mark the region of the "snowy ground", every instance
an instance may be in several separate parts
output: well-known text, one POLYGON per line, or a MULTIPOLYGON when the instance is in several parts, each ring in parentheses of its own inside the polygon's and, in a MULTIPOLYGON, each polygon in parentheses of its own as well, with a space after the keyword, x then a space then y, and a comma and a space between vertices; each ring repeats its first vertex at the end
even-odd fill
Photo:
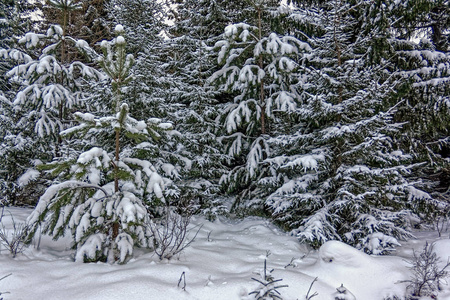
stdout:
MULTIPOLYGON (((13 274, 0 282, 0 292, 10 292, 1 296, 4 300, 99 299, 111 300, 158 299, 198 299, 213 300, 255 299, 254 295, 249 295, 259 284, 250 278, 258 278, 257 272, 262 270, 265 258, 275 280, 283 279, 280 283, 288 286, 279 290, 283 299, 304 299, 314 278, 318 277, 309 294, 318 293, 314 300, 331 300, 338 287, 342 284, 359 300, 382 300, 388 296, 404 294, 407 283, 400 282, 411 278, 405 259, 411 257, 413 249, 420 252, 426 241, 437 241, 435 250, 445 261, 450 255, 450 242, 447 232, 440 240, 435 232, 417 232, 418 239, 403 243, 395 255, 381 257, 369 256, 339 242, 328 242, 318 251, 312 251, 266 221, 258 218, 251 218, 240 221, 218 220, 212 223, 198 217, 193 223, 203 225, 194 243, 180 256, 169 261, 160 261, 154 254, 142 251, 135 251, 135 258, 125 265, 111 265, 103 263, 85 264, 73 262, 73 252, 70 248, 70 238, 55 241, 43 236, 38 250, 33 245, 13 259, 5 249, 0 252, 0 278, 8 274, 13 274), (184 271, 186 286, 183 291, 184 281, 178 286, 178 282, 184 271)), ((8 208, 17 221, 25 221, 31 209, 8 208)), ((446 285, 437 299, 443 300, 450 299, 450 286, 446 285)), ((12 226, 8 214, 3 221, 6 226, 12 226)))

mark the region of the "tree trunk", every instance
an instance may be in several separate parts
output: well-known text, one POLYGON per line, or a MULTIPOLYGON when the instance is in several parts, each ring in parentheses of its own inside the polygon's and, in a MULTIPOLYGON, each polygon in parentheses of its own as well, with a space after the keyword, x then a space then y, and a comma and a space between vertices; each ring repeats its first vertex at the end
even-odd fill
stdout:
POLYGON ((119 141, 120 135, 120 130, 118 129, 116 129, 115 134, 115 155, 114 174, 114 183, 115 193, 119 192, 119 173, 118 175, 119 169, 119 165, 118 167, 119 162, 120 140, 119 141))

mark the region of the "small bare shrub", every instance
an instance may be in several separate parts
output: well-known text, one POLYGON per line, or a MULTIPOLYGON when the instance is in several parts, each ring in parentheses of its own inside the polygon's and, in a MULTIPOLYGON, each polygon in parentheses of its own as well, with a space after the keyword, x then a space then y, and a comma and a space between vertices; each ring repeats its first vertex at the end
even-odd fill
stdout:
POLYGON ((414 251, 414 256, 412 260, 407 262, 411 264, 412 280, 405 281, 410 283, 408 286, 408 293, 409 295, 407 299, 414 300, 424 296, 436 297, 439 290, 441 290, 441 283, 449 273, 445 269, 450 266, 450 261, 447 261, 444 267, 440 268, 437 266, 440 259, 433 250, 434 250, 434 245, 427 242, 424 247, 422 252, 418 255, 414 251))
POLYGON ((439 235, 440 238, 444 232, 448 231, 449 225, 449 219, 448 215, 440 215, 442 216, 437 216, 434 222, 435 228, 437 231, 439 235))
POLYGON ((191 215, 188 211, 185 215, 178 214, 167 207, 165 214, 161 219, 159 223, 155 223, 151 222, 148 226, 152 232, 154 240, 155 252, 158 256, 160 260, 169 259, 178 254, 188 247, 195 239, 202 226, 189 229, 189 225, 191 219, 191 215))
POLYGON ((10 214, 12 221, 12 226, 13 226, 12 230, 7 230, 2 221, 4 214, 4 208, 0 215, 0 225, 1 223, 0 232, 0 242, 10 253, 14 258, 18 254, 23 252, 25 245, 25 239, 27 235, 28 228, 25 223, 16 223, 12 215, 10 214))

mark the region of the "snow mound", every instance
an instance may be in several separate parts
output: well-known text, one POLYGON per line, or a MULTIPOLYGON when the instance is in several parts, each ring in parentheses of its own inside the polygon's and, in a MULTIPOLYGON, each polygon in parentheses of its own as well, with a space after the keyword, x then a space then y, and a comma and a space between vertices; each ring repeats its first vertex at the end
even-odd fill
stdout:
POLYGON ((362 267, 370 261, 371 257, 368 255, 348 245, 338 241, 328 241, 322 245, 322 246, 319 250, 319 260, 320 264, 329 264, 338 265, 346 267, 362 267))
POLYGON ((356 299, 383 299, 391 296, 403 297, 405 290, 405 283, 400 282, 409 279, 404 275, 408 273, 406 262, 399 257, 388 256, 371 256, 350 246, 339 241, 328 241, 322 245, 318 252, 318 258, 315 263, 302 269, 305 274, 318 277, 319 281, 327 284, 336 288, 343 284, 356 299))

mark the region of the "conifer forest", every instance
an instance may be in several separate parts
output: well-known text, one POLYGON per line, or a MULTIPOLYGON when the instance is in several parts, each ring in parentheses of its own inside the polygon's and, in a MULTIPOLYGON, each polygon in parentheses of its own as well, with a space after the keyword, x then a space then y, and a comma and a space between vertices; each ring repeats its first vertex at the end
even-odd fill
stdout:
MULTIPOLYGON (((171 261, 183 254, 201 237, 208 222, 265 222, 300 245, 324 258, 340 249, 364 260, 391 255, 401 244, 416 239, 419 231, 433 230, 448 236, 450 213, 450 2, 446 0, 203 0, 2 0, 0 4, 0 222, 14 217, 8 210, 26 214, 19 230, 12 219, 17 240, 11 244, 3 224, 0 238, 14 257, 38 245, 42 237, 70 242, 70 261, 124 266, 139 259, 139 253, 149 253, 162 261, 171 261)), ((240 297, 227 295, 227 299, 282 299, 283 284, 265 272, 272 265, 268 250, 261 279, 251 278, 264 288, 246 291, 240 297)), ((409 292, 376 298, 358 296, 358 300, 450 299, 450 293, 433 299, 440 282, 420 289, 409 276, 409 292)), ((344 281, 335 298, 320 292, 321 276, 306 283, 306 299, 312 299, 317 285, 319 299, 354 299, 344 281)), ((0 299, 17 299, 9 286, 0 266, 0 299)), ((177 299, 222 299, 213 293, 206 297, 195 296, 177 299)), ((189 274, 184 272, 184 290, 189 289, 189 274)), ((206 239, 210 243, 218 229, 211 229, 206 239)), ((426 244, 422 255, 434 246, 426 244)), ((175 299, 168 294, 157 299, 175 299)), ((145 299, 125 296, 119 299, 145 299)), ((111 297, 78 299, 117 299, 111 297)))

